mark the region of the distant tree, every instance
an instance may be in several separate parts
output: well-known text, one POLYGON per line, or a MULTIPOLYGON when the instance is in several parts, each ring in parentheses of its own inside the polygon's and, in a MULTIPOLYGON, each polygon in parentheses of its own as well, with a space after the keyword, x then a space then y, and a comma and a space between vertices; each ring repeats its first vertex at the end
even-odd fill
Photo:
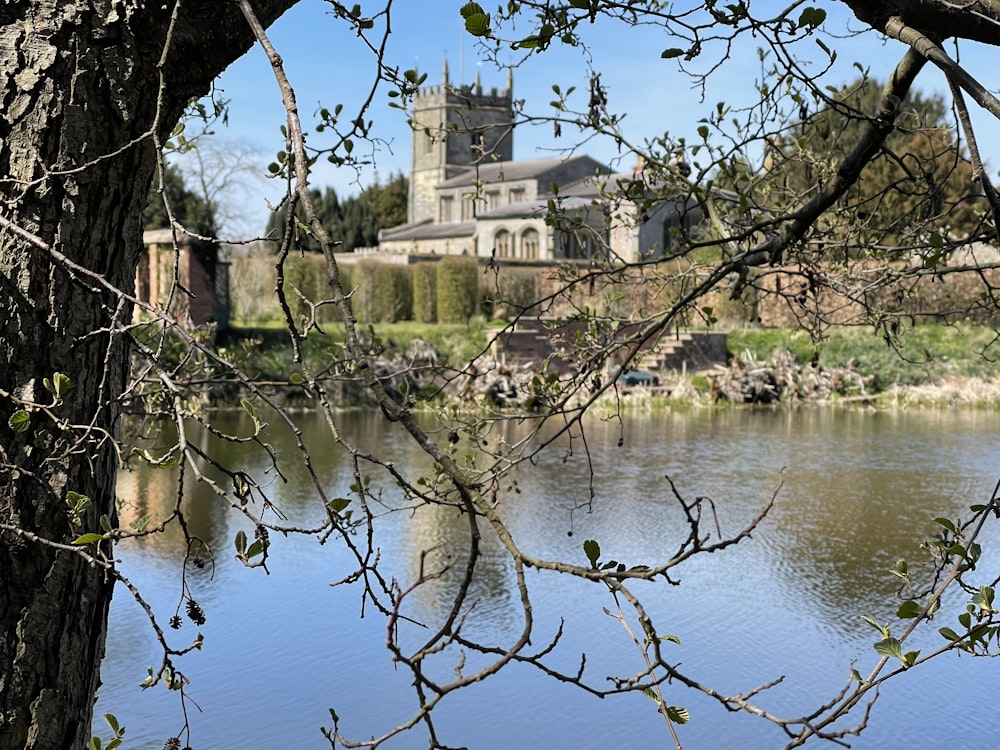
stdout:
POLYGON ((217 230, 216 210, 212 202, 196 192, 188 188, 180 171, 168 164, 163 170, 162 187, 158 179, 154 179, 150 192, 149 200, 143 214, 143 222, 146 229, 171 228, 170 214, 176 223, 190 232, 207 237, 215 237, 217 230))
MULTIPOLYGON (((894 256, 913 246, 914 236, 934 232, 960 239, 976 233, 985 204, 971 164, 947 120, 947 107, 943 97, 910 91, 900 101, 896 126, 864 169, 857 182, 838 199, 834 208, 816 226, 824 231, 820 242, 844 245, 851 257, 894 256)), ((807 103, 800 106, 800 120, 771 139, 765 161, 765 176, 755 184, 756 209, 771 212, 786 211, 790 200, 810 199, 835 178, 838 167, 874 119, 882 86, 873 79, 860 79, 839 90, 826 105, 810 116, 807 103)))
POLYGON ((363 191, 359 197, 360 201, 368 203, 376 218, 379 228, 383 229, 397 226, 406 222, 409 184, 407 177, 400 173, 390 176, 390 180, 383 185, 379 182, 363 191))
MULTIPOLYGON (((398 173, 383 186, 379 181, 367 188, 358 197, 350 197, 341 201, 333 188, 329 187, 322 191, 315 189, 310 190, 317 217, 333 240, 338 243, 337 250, 341 252, 351 252, 357 247, 369 247, 377 244, 379 230, 405 222, 407 209, 408 180, 398 173)), ((299 210, 295 234, 297 247, 307 252, 320 252, 320 244, 307 229, 303 212, 299 210)), ((266 230, 267 236, 274 237, 284 236, 285 211, 279 210, 271 214, 266 230)))

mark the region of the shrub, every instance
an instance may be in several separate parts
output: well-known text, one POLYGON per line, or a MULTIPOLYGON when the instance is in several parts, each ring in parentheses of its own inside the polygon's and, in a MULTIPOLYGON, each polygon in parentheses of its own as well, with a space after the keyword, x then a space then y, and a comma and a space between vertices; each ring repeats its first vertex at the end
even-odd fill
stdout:
POLYGON ((536 282, 538 271, 533 268, 504 268, 498 276, 498 296, 494 303, 494 316, 508 318, 523 314, 535 314, 530 309, 537 303, 539 295, 536 282))
POLYGON ((363 260, 354 266, 352 277, 352 282, 354 291, 352 299, 352 308, 357 321, 364 323, 373 323, 377 321, 377 294, 378 290, 377 281, 379 263, 372 260, 363 260))
POLYGON ((476 309, 478 299, 478 262, 473 258, 452 256, 443 258, 437 265, 437 318, 440 323, 461 323, 469 321, 476 309))
POLYGON ((415 321, 421 323, 437 323, 437 268, 435 263, 420 263, 412 267, 413 297, 413 312, 415 321))
POLYGON ((388 323, 413 319, 413 284, 411 271, 409 266, 385 263, 377 266, 375 277, 377 293, 372 306, 375 322, 383 322, 388 323))

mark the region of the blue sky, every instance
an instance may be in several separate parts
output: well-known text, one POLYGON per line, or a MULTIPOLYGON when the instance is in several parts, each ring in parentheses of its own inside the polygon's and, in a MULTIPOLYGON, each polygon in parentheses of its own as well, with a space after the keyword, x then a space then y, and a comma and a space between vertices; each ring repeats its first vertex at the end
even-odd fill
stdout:
MULTIPOLYGON (((617 23, 599 23, 587 28, 594 69, 600 71, 612 110, 628 112, 624 127, 627 135, 638 140, 668 133, 697 143, 697 122, 715 108, 716 101, 749 102, 762 72, 753 38, 737 46, 730 60, 713 73, 704 100, 688 78, 678 73, 676 61, 660 59, 662 49, 679 45, 657 28, 631 29, 617 23)), ((295 90, 305 129, 314 129, 318 107, 343 103, 345 115, 365 98, 374 76, 374 57, 321 0, 303 0, 271 27, 268 34, 281 56, 295 90)), ((447 59, 452 83, 471 83, 478 71, 485 88, 505 86, 506 73, 481 60, 476 40, 464 32, 459 10, 465 0, 395 0, 392 16, 393 33, 386 51, 386 63, 427 73, 427 85, 440 84, 442 65, 447 59)), ((230 102, 229 126, 216 128, 219 137, 249 144, 260 154, 260 175, 285 142, 279 130, 285 119, 276 85, 262 49, 255 48, 225 71, 216 86, 230 102)), ((586 102, 588 70, 580 51, 555 45, 546 53, 533 56, 514 73, 515 98, 525 98, 528 111, 545 112, 553 95, 551 85, 576 86, 581 108, 586 102)), ((839 50, 838 64, 826 80, 832 85, 847 83, 858 75, 855 61, 882 81, 902 54, 902 45, 873 33, 826 41, 839 50)), ((373 134, 381 140, 372 155, 380 177, 409 169, 410 135, 403 112, 389 107, 386 90, 381 90, 369 115, 374 121, 373 134)), ((574 146, 574 134, 565 130, 557 142, 550 127, 520 127, 515 134, 515 159, 552 155, 554 149, 574 146)), ((281 195, 281 185, 260 180, 239 197, 242 230, 262 231, 267 219, 266 197, 273 201, 281 195)), ((354 194, 374 179, 373 168, 361 174, 319 161, 311 179, 316 187, 333 186, 341 196, 354 194)), ((993 143, 1000 142, 1000 128, 991 118, 980 117, 979 143, 991 168, 996 168, 993 143)), ((996 50, 967 48, 961 57, 973 73, 995 69, 996 50)), ((827 31, 839 33, 862 28, 836 3, 828 3, 827 31)), ((589 141, 579 150, 608 163, 616 157, 614 144, 589 141)), ((917 82, 923 91, 944 91, 945 81, 939 72, 927 68, 917 82)), ((818 66, 825 56, 811 39, 799 45, 799 56, 818 66)), ((775 2, 754 4, 754 13, 763 15, 775 2)), ((310 144, 321 144, 322 134, 313 134, 310 144)), ((375 3, 365 2, 362 10, 375 9, 375 3)), ((708 56, 695 64, 708 65, 708 56)))

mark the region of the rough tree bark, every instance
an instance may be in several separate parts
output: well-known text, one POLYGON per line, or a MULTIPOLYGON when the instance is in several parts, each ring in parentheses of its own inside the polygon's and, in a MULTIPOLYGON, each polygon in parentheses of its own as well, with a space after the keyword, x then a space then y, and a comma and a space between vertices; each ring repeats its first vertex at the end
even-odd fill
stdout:
MULTIPOLYGON (((121 328, 131 320, 131 305, 113 290, 132 290, 141 239, 141 213, 155 164, 155 139, 168 135, 191 97, 204 94, 213 78, 251 46, 252 38, 234 4, 214 1, 145 3, 117 0, 14 0, 0 9, 0 472, 0 744, 1 748, 79 749, 88 741, 113 583, 104 569, 89 565, 81 555, 46 543, 68 544, 81 530, 98 531, 101 514, 114 518, 117 459, 113 444, 128 367, 128 349, 121 328), (34 405, 52 404, 52 395, 42 385, 58 371, 70 377, 73 386, 48 417, 34 405), (67 514, 67 491, 89 496, 93 504, 75 531, 67 514), (31 412, 30 428, 18 434, 7 426, 10 416, 21 409, 31 412)), ((295 2, 261 0, 256 9, 268 24, 295 2)))

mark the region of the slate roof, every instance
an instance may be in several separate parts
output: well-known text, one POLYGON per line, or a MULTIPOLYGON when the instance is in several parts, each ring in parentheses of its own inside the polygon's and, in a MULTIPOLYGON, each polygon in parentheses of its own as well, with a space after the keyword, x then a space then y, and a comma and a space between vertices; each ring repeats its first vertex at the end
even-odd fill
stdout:
POLYGON ((420 239, 438 239, 468 237, 474 236, 476 221, 468 221, 437 223, 424 222, 415 224, 406 224, 383 230, 380 237, 381 241, 390 241, 420 239))
POLYGON ((465 171, 439 184, 438 188, 452 188, 473 185, 478 179, 486 183, 513 182, 525 180, 542 180, 548 175, 564 170, 567 165, 577 162, 590 165, 593 173, 610 173, 609 168, 586 155, 575 155, 568 157, 559 156, 539 159, 484 163, 476 167, 471 167, 465 171))

